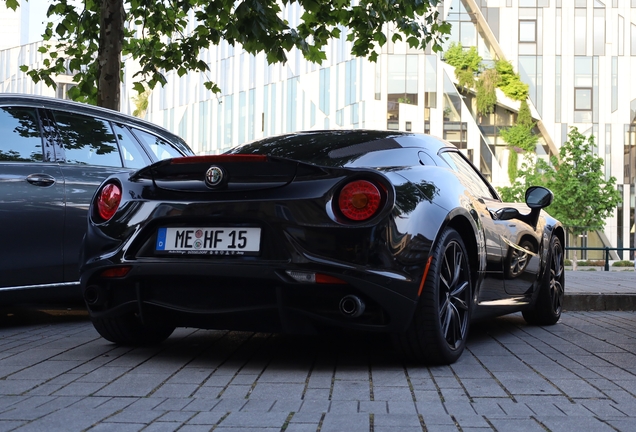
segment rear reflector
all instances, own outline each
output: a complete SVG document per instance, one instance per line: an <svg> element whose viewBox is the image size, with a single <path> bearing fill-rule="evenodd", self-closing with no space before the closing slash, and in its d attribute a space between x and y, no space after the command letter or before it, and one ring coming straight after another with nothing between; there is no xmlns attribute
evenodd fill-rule
<svg viewBox="0 0 636 432"><path fill-rule="evenodd" d="M187 164L210 163L246 162L267 162L267 155L238 154L240 155L215 155L193 156L172 159L170 163L173 164Z"/></svg>
<svg viewBox="0 0 636 432"><path fill-rule="evenodd" d="M322 284L345 284L348 283L336 277L324 274L309 272L288 270L285 272L290 276L297 282L303 283Z"/></svg>
<svg viewBox="0 0 636 432"><path fill-rule="evenodd" d="M129 266L122 266L118 267L114 267L103 271L100 275L101 277L108 278L115 278L122 277L126 276L131 269L133 267Z"/></svg>

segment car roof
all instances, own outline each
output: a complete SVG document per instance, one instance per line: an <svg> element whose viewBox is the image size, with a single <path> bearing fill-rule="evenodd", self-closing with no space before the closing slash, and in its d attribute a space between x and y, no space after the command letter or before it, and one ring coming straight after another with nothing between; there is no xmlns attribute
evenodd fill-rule
<svg viewBox="0 0 636 432"><path fill-rule="evenodd" d="M435 155L443 148L456 148L442 139L429 135L408 132L356 129L346 130L325 130L300 132L274 136L248 143L231 149L228 153L251 154L263 154L300 160L311 161L322 161L342 159L354 159L359 156L376 151L404 148L419 148Z"/></svg>
<svg viewBox="0 0 636 432"><path fill-rule="evenodd" d="M148 121L144 120L109 109L88 104L50 97L45 96L13 93L0 93L0 106L6 106L13 105L34 107L46 109L55 109L82 114L86 114L109 119L115 121L119 121L142 128L150 130L162 135L168 135L179 141L184 141L179 136L162 127Z"/></svg>

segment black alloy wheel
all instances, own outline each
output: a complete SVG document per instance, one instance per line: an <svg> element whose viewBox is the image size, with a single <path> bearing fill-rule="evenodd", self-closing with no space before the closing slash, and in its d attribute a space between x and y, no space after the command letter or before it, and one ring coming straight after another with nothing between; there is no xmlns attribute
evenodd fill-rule
<svg viewBox="0 0 636 432"><path fill-rule="evenodd" d="M560 240L557 236L552 236L549 247L545 272L534 307L523 312L523 316L526 321L531 324L542 325L551 325L556 323L560 319L564 297L565 286L564 253Z"/></svg>
<svg viewBox="0 0 636 432"><path fill-rule="evenodd" d="M413 321L409 329L400 339L402 349L417 360L429 363L446 364L455 362L464 350L469 330L472 307L472 290L470 269L465 245L459 233L450 227L442 233L433 251L430 267Z"/></svg>

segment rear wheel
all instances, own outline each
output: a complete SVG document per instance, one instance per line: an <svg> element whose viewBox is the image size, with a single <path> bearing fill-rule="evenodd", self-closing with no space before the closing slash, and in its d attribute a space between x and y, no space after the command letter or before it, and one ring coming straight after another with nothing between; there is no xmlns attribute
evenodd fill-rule
<svg viewBox="0 0 636 432"><path fill-rule="evenodd" d="M564 252L560 241L558 237L554 236L551 238L547 258L547 264L544 276L539 288L538 298L532 308L522 312L524 318L529 324L542 325L550 325L554 324L559 320L561 315L564 296Z"/></svg>
<svg viewBox="0 0 636 432"><path fill-rule="evenodd" d="M159 344L168 338L174 331L176 327L157 325L144 325L136 314L130 313L124 315L112 318L92 318L92 322L95 328L101 336L111 342L122 345L137 346Z"/></svg>
<svg viewBox="0 0 636 432"><path fill-rule="evenodd" d="M466 249L461 237L453 228L447 228L442 234L433 252L428 274L423 289L412 323L406 333L399 338L401 348L416 360L428 363L446 364L455 362L464 350L469 330L472 305L472 295L470 271Z"/></svg>

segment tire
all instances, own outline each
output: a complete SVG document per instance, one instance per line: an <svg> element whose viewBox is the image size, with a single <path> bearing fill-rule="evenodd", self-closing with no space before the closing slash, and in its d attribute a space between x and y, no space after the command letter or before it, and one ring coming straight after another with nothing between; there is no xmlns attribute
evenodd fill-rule
<svg viewBox="0 0 636 432"><path fill-rule="evenodd" d="M472 310L472 290L471 277L466 248L459 233L450 227L443 231L433 251L430 266L413 320L408 330L397 339L403 352L417 361L432 364L452 364L462 355L468 335Z"/></svg>
<svg viewBox="0 0 636 432"><path fill-rule="evenodd" d="M92 323L99 334L105 339L116 344L128 346L143 346L159 344L167 339L174 331L175 327L142 324L136 314L132 313L112 318L92 319Z"/></svg>
<svg viewBox="0 0 636 432"><path fill-rule="evenodd" d="M532 308L522 312L523 316L527 323L535 325L552 325L558 322L561 315L564 296L564 250L558 237L552 235L547 256L547 263L543 278L540 285L537 298Z"/></svg>

